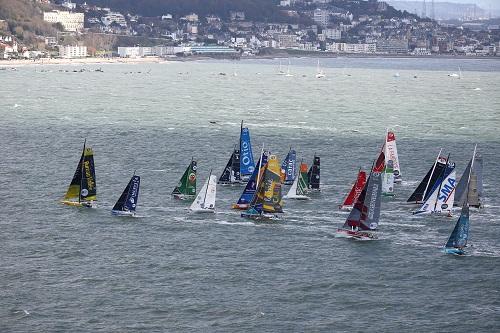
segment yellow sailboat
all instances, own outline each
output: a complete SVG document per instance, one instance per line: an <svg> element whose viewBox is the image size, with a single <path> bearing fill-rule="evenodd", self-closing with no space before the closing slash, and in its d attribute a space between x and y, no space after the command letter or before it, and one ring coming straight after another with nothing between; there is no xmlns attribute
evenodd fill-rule
<svg viewBox="0 0 500 333"><path fill-rule="evenodd" d="M96 182L94 162L93 155L93 151L91 147L86 147L86 140L84 143L82 154L72 180L64 197L61 203L71 206L86 207L94 207L97 199L96 196Z"/></svg>

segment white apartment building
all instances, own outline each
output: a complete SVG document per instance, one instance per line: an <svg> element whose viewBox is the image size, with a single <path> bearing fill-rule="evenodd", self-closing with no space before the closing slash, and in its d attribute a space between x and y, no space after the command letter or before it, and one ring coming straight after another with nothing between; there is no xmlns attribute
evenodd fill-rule
<svg viewBox="0 0 500 333"><path fill-rule="evenodd" d="M323 31L322 32L325 37L325 38L330 39L337 40L341 39L341 30L337 29L323 29Z"/></svg>
<svg viewBox="0 0 500 333"><path fill-rule="evenodd" d="M67 11L61 11L56 10L52 11L43 13L43 20L50 23L60 23L63 27L65 31L72 31L74 32L82 30L84 26L84 13L74 13Z"/></svg>
<svg viewBox="0 0 500 333"><path fill-rule="evenodd" d="M153 51L151 47L118 47L118 53L120 57L127 58L135 58L149 56L153 55Z"/></svg>
<svg viewBox="0 0 500 333"><path fill-rule="evenodd" d="M59 57L64 58L82 58L87 57L87 47L85 46L73 46L67 45L65 46L59 46Z"/></svg>
<svg viewBox="0 0 500 333"><path fill-rule="evenodd" d="M315 9L313 13L313 20L319 25L323 26L327 26L329 22L330 18L330 11L325 10L321 9Z"/></svg>
<svg viewBox="0 0 500 333"><path fill-rule="evenodd" d="M338 53L375 53L376 51L376 44L362 44L340 43L333 43L327 45L326 49L331 52Z"/></svg>
<svg viewBox="0 0 500 333"><path fill-rule="evenodd" d="M114 22L122 27L127 27L127 23L123 15L119 13L115 12L109 12L108 14L102 17L101 18L102 23L106 26L110 25Z"/></svg>

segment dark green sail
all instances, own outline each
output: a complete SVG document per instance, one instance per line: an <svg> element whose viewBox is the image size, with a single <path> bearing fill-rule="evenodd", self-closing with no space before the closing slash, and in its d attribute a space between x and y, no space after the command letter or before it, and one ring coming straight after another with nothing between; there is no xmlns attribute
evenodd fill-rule
<svg viewBox="0 0 500 333"><path fill-rule="evenodd" d="M191 162L185 171L178 184L175 188L172 193L173 196L180 199L187 197L192 197L193 199L196 195L196 177L197 161L191 161Z"/></svg>

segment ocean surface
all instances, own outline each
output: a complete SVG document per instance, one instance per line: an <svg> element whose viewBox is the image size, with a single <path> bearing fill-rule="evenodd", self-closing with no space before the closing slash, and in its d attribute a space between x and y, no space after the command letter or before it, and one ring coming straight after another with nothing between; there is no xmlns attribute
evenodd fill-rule
<svg viewBox="0 0 500 333"><path fill-rule="evenodd" d="M500 182L500 60L408 59L321 59L326 78L316 80L316 59L291 59L291 78L277 75L279 60L173 62L146 64L24 66L0 72L0 207L0 332L498 332L500 328ZM217 214L202 216L188 213L188 204L171 199L170 194L192 157L198 161L198 188L211 172L220 175L238 139L241 119L250 129L255 158L263 145L282 159L291 146L298 151L298 159L310 164L315 153L321 157L321 192L308 202L286 201L284 220L274 224L255 224L239 217L240 212L229 209L244 188L240 186L217 187ZM440 148L457 164L457 174L461 176L476 143L484 161L485 208L471 211L470 246L466 257L447 256L441 251L458 217L413 217L414 206L404 203L432 164ZM382 145L387 127L395 131L404 182L396 187L396 198L383 200L378 241L358 242L335 238L335 230L343 224L348 214L337 209L361 166L368 170ZM97 209L80 209L59 204L73 176L85 138L94 151L99 205ZM142 179L137 218L118 218L109 213L135 169ZM447 76L461 68L462 79Z"/></svg>

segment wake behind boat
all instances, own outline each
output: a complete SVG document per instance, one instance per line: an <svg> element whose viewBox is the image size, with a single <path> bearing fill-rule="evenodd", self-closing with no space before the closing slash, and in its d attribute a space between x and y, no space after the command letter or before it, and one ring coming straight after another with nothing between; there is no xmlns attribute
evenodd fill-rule
<svg viewBox="0 0 500 333"><path fill-rule="evenodd" d="M61 203L71 206L83 207L87 207L91 208L95 207L96 201L96 182L94 161L92 148L86 146L86 139L84 142L83 149L80 160L75 171L73 178Z"/></svg>

